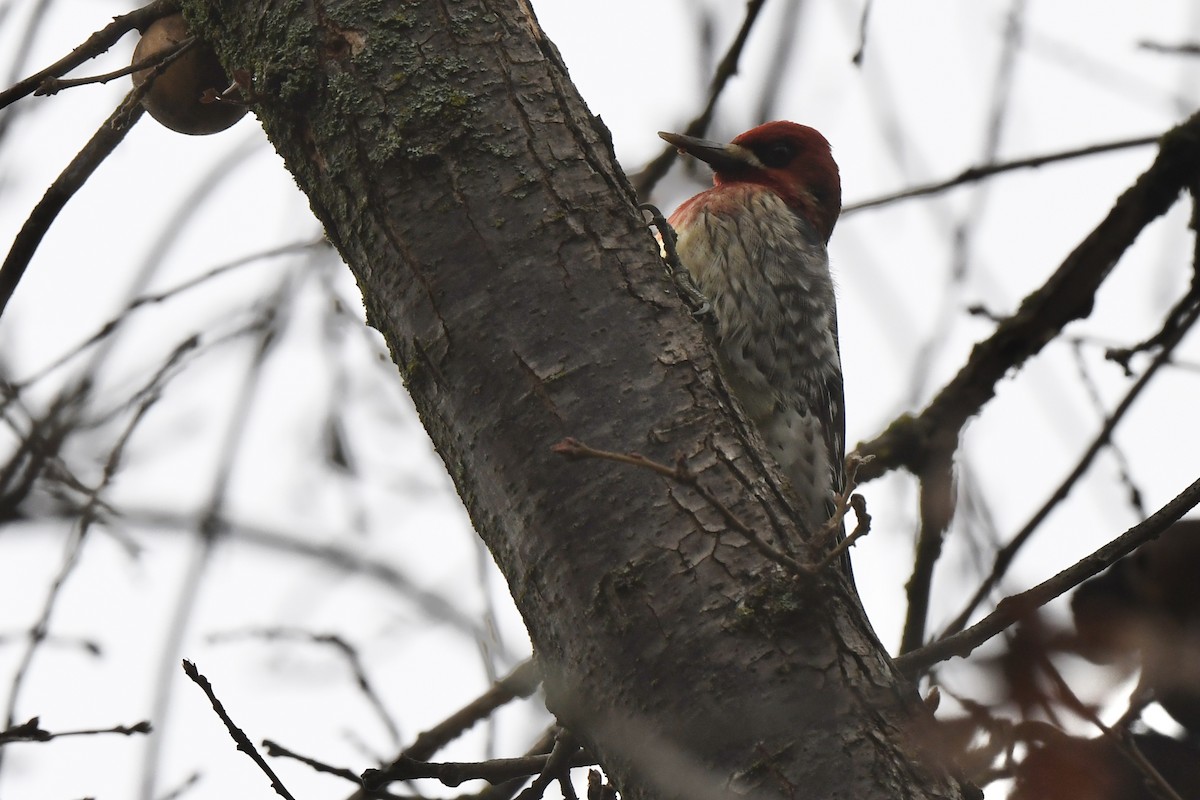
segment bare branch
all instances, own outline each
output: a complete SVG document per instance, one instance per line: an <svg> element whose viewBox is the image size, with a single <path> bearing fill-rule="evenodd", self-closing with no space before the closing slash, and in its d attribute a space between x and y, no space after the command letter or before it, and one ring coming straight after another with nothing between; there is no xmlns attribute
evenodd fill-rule
<svg viewBox="0 0 1200 800"><path fill-rule="evenodd" d="M128 736L139 734L148 734L153 730L150 721L142 721L130 726L114 726L109 728L87 729L53 732L41 729L39 717L34 717L24 723L12 726L0 732L0 746L13 742L43 742L64 737L94 735L112 733Z"/></svg>
<svg viewBox="0 0 1200 800"><path fill-rule="evenodd" d="M971 167L964 170L956 176L942 181L914 187L878 197L849 204L843 207L842 216L865 210L891 204L902 200L939 194L959 186L980 181L993 176L1020 169L1035 168L1054 163L1126 149L1151 145L1159 142L1162 137L1155 135L1121 140L1003 162Z"/></svg>
<svg viewBox="0 0 1200 800"><path fill-rule="evenodd" d="M22 80L0 94L0 108L6 107L17 100L32 93L48 78L64 75L84 62L105 52L131 29L143 29L155 20L179 10L179 0L155 0L146 6L121 16L115 17L112 23L93 34L67 56L44 69Z"/></svg>
<svg viewBox="0 0 1200 800"><path fill-rule="evenodd" d="M574 761L581 750L581 746L577 739L566 729L560 729L553 750L546 759L545 764L540 773L530 786L518 795L518 800L540 800L551 783L560 778L564 784L569 783L569 771L574 766L589 766L593 764L578 764ZM594 759L584 756L582 760L590 760L594 763Z"/></svg>
<svg viewBox="0 0 1200 800"><path fill-rule="evenodd" d="M936 458L930 458L919 475L920 481L919 507L920 511L920 527L918 532L912 573L906 584L907 612L901 639L900 652L904 653L920 648L925 639L934 569L943 549L944 539L955 510L955 484L953 476L953 450L958 438L944 437L941 442Z"/></svg>
<svg viewBox="0 0 1200 800"><path fill-rule="evenodd" d="M91 347L112 336L124 325L132 319L132 313L144 307L163 303L192 289L240 268L308 250L330 247L327 239L321 237L316 239L293 242L262 250L213 267L202 273L161 291L150 294L143 294L130 301L89 337L58 358L46 364L30 375L12 384L14 390L20 392L39 381Z"/></svg>
<svg viewBox="0 0 1200 800"><path fill-rule="evenodd" d="M416 739L404 752L405 756L416 759L426 759L497 709L515 699L530 696L541 683L541 675L534 660L530 658L520 664L507 675L474 700L442 722L419 735Z"/></svg>
<svg viewBox="0 0 1200 800"><path fill-rule="evenodd" d="M360 690L394 741L398 743L400 736L399 728L369 680L364 666L356 648L339 635L318 633L294 628L273 627L244 630L209 636L209 642L225 642L241 638L260 638L266 641L295 640L330 646L342 655L351 671Z"/></svg>
<svg viewBox="0 0 1200 800"><path fill-rule="evenodd" d="M1043 286L1025 298L1016 314L1006 319L988 339L976 345L967 363L919 415L898 417L881 435L858 446L859 453L876 455L879 459L864 467L862 480L867 481L901 465L918 475L927 461L955 443L962 426L992 398L997 382L1043 348L1069 322L1088 316L1092 309L1096 292L1121 256L1147 224L1167 211L1200 167L1200 113L1162 137L1160 153L1151 167L1120 197L1106 218L1070 255Z"/></svg>
<svg viewBox="0 0 1200 800"><path fill-rule="evenodd" d="M285 280L267 302L255 331L257 335L256 348L236 396L232 414L218 452L213 482L205 508L197 523L195 534L198 543L189 556L183 575L176 590L167 633L162 642L154 682L151 717L159 721L160 728L166 726L169 716L166 712L171 691L173 670L172 665L178 657L184 634L195 610L201 588L211 564L211 556L223 532L222 523L234 465L245 443L245 432L263 375L263 368L277 338L279 312L291 283ZM160 729L160 735L151 738L143 753L141 791L144 798L153 797L160 753L165 736Z"/></svg>
<svg viewBox="0 0 1200 800"><path fill-rule="evenodd" d="M690 136L704 136L711 122L717 101L728 82L738 71L738 64L747 39L766 0L748 0L745 17L736 37L719 64L710 85L709 96L704 110L688 124L683 133ZM666 175L675 159L675 148L668 146L639 173L630 177L635 191L639 197L648 197L658 182Z"/></svg>
<svg viewBox="0 0 1200 800"><path fill-rule="evenodd" d="M188 677L204 691L215 711L236 743L237 749L246 753L259 767L269 779L275 792L288 800L295 800L244 732L234 723L217 697L208 679L197 670L195 664L185 659L182 663L183 668Z"/></svg>
<svg viewBox="0 0 1200 800"><path fill-rule="evenodd" d="M1018 552L1058 504L1066 498L1072 488L1085 473L1095 458L1111 440L1113 432L1161 367L1170 362L1171 355L1185 334L1200 317L1200 306L1192 309L1190 316L1174 327L1171 340L1163 343L1163 348L1108 417L1089 447L1082 455L1074 468L1030 519L995 556L992 570L960 614L947 627L942 636L955 633L961 630L982 601L1004 576Z"/></svg>
<svg viewBox="0 0 1200 800"><path fill-rule="evenodd" d="M99 83L102 84L110 81L159 64L166 65L180 57L186 51L192 48L198 41L197 37L191 36L132 64L104 74L73 79L65 79L52 76L46 79L34 93L38 96L49 96L68 88Z"/></svg>
<svg viewBox="0 0 1200 800"><path fill-rule="evenodd" d="M42 239L62 209L98 167L113 151L145 111L139 100L152 83L149 79L144 84L130 92L114 112L100 127L89 141L48 189L43 197L31 212L15 239L5 260L0 267L0 316L2 314Z"/></svg>
<svg viewBox="0 0 1200 800"><path fill-rule="evenodd" d="M416 761L427 761L431 756L496 710L514 699L527 697L533 693L541 683L541 674L532 658L521 663L507 676L496 683L477 698L433 727L419 735L414 742L386 767L384 772L403 763L404 759ZM550 747L548 743L543 750L540 741L527 755L542 754ZM363 800L367 795L361 790L352 795L348 800ZM511 787L510 797L518 791L523 783L523 775L521 782Z"/></svg>
<svg viewBox="0 0 1200 800"><path fill-rule="evenodd" d="M262 745L268 756L289 758L300 762L318 772L337 776L356 784L360 785L359 776L351 770L333 766L321 761L299 754L270 739L263 739Z"/></svg>
<svg viewBox="0 0 1200 800"><path fill-rule="evenodd" d="M1028 614L1102 571L1146 542L1154 539L1200 502L1200 478L1158 511L1111 542L1053 577L1022 593L1005 598L992 613L975 625L963 631L897 657L894 661L900 670L908 674L914 674L932 665L955 656L963 657Z"/></svg>
<svg viewBox="0 0 1200 800"><path fill-rule="evenodd" d="M1195 55L1200 55L1200 44L1192 43L1185 43L1174 45L1170 45L1157 42L1143 40L1138 44L1139 48L1153 52L1168 54Z"/></svg>
<svg viewBox="0 0 1200 800"><path fill-rule="evenodd" d="M851 60L854 65L861 67L864 57L867 38L867 30L871 12L873 5L873 0L866 0L860 15L858 32L859 36L859 44Z"/></svg>
<svg viewBox="0 0 1200 800"><path fill-rule="evenodd" d="M497 785L515 778L540 774L546 771L554 754L496 759L480 762L424 762L403 757L386 769L367 769L361 777L362 785L369 791L374 791L390 782L429 778L436 779L448 786L457 786L467 781L481 779ZM567 763L570 767L591 766L596 763L594 758L585 754L573 755Z"/></svg>

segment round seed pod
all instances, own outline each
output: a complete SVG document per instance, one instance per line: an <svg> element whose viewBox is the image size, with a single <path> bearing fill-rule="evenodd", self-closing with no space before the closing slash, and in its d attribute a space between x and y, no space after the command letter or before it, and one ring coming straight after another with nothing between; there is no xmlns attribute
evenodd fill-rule
<svg viewBox="0 0 1200 800"><path fill-rule="evenodd" d="M141 102L154 119L171 130L190 135L206 135L225 130L239 120L246 112L246 106L227 102L201 103L201 96L210 89L220 92L229 86L230 82L210 45L199 40L166 67L156 78ZM132 63L136 63L175 46L188 38L189 32L181 14L174 14L158 19L147 27L135 49ZM141 86L153 71L153 67L133 72L134 86Z"/></svg>

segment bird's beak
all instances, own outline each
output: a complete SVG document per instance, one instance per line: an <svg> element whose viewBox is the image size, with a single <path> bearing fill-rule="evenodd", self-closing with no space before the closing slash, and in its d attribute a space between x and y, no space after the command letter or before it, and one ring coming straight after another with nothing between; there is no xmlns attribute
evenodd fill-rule
<svg viewBox="0 0 1200 800"><path fill-rule="evenodd" d="M759 160L749 149L736 144L729 144L706 140L685 135L659 131L658 136L677 148L679 152L688 154L708 164L717 172L748 168L762 168L763 164Z"/></svg>

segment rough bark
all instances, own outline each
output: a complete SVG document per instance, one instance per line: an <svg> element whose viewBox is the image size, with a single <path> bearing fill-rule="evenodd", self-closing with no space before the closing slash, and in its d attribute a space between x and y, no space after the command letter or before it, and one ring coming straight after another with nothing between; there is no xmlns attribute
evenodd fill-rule
<svg viewBox="0 0 1200 800"><path fill-rule="evenodd" d="M918 753L920 703L891 667L836 568L808 577L785 574L724 524L716 510L691 490L645 471L597 460L568 461L550 450L564 436L669 462L682 452L708 489L765 538L805 555L796 513L729 402L697 325L675 299L601 123L590 115L528 8L510 0L388 2L189 0L184 8L196 31L213 41L227 66L252 75L257 115L359 282L371 324L382 332L478 531L504 572L546 674L548 705L596 754L626 797L958 797L962 788ZM238 217L252 217L250 197Z"/></svg>

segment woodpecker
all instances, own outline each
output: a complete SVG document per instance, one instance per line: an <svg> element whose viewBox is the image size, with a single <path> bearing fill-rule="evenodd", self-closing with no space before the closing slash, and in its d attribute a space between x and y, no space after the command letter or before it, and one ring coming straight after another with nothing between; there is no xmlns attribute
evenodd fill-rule
<svg viewBox="0 0 1200 800"><path fill-rule="evenodd" d="M842 491L845 429L843 385L838 340L834 290L826 247L841 209L841 179L828 142L815 128L778 120L751 129L725 144L662 131L658 135L684 153L705 162L714 170L713 187L685 201L668 220L677 233L677 255L708 302L716 319L713 337L720 367L730 388L783 471L803 508L810 531L819 531L831 517L834 493Z"/></svg>

